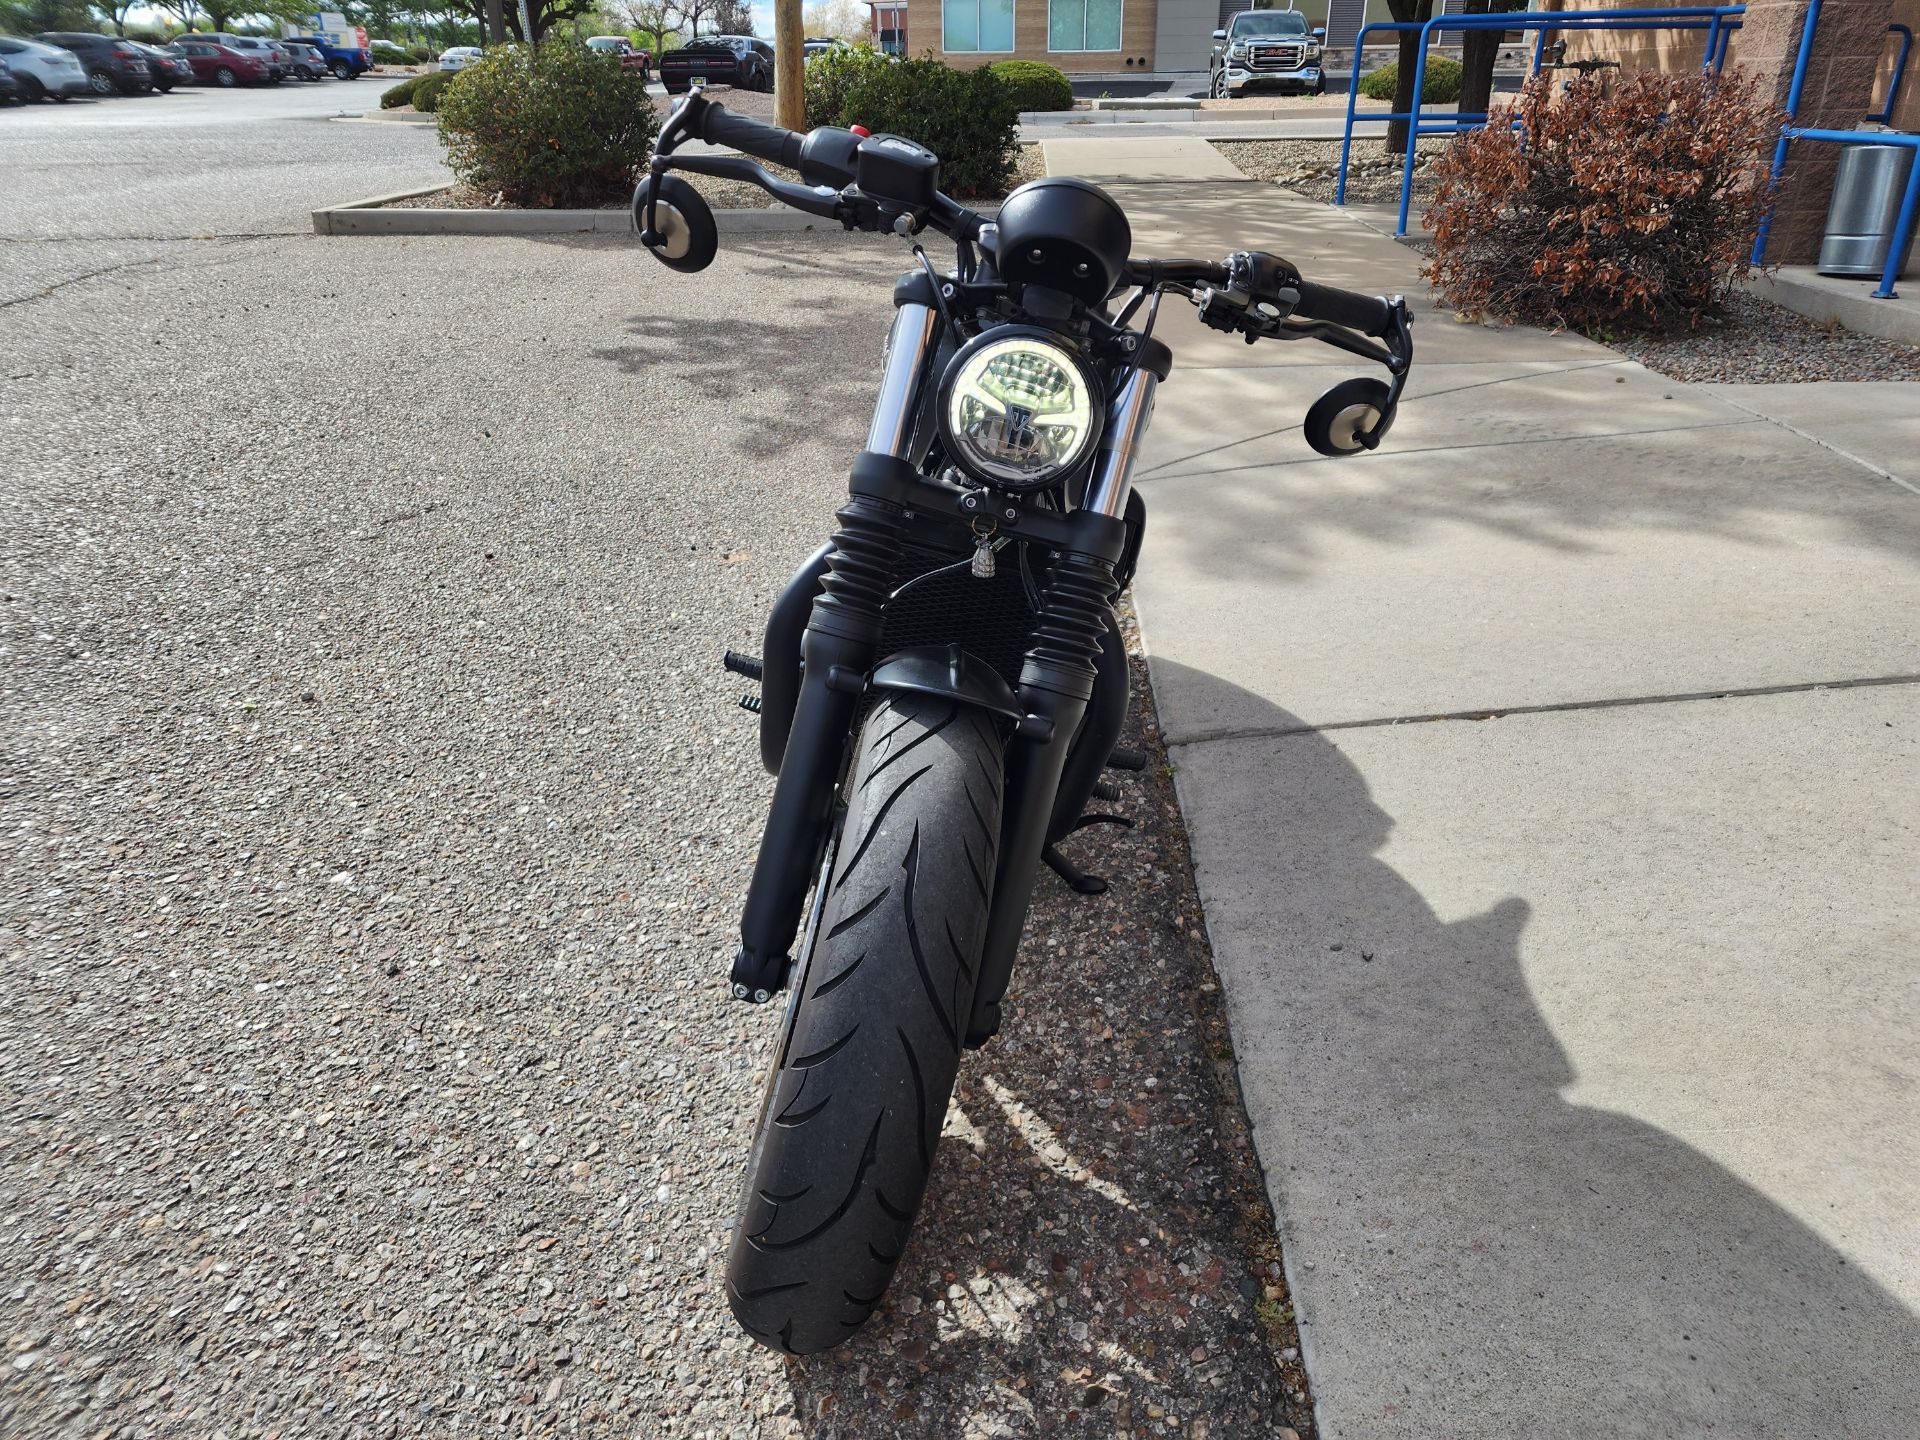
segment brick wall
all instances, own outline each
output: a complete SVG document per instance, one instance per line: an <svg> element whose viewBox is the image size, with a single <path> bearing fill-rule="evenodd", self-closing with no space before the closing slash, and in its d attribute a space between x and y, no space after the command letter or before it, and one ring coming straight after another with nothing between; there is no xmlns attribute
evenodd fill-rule
<svg viewBox="0 0 1920 1440"><path fill-rule="evenodd" d="M1892 64L1886 26L1897 18L1920 30L1920 0L1825 0L1816 34L1797 120L1809 127L1852 129L1861 122L1882 94ZM1768 257L1786 264L1810 260L1817 252L1838 159L1838 146L1800 141L1792 147ZM1784 108L1809 0L1748 0L1744 23L1731 42L1728 62L1766 77L1774 101ZM1569 36L1568 55L1618 59L1626 71L1657 69L1671 74L1702 64L1705 32L1593 32ZM1920 50L1917 46L1896 126L1920 129ZM1625 8L1633 4L1669 8L1687 0L1550 0L1552 9Z"/></svg>
<svg viewBox="0 0 1920 1440"><path fill-rule="evenodd" d="M908 0L909 26L913 54L918 57L931 48L936 56L957 67L968 68L1007 59L1025 59L1046 62L1068 73L1126 73L1131 70L1143 73L1154 69L1156 21L1159 0L1124 0L1121 36L1122 50L1103 52L1051 52L1048 48L1048 0L1015 0L1015 50L1010 53L982 54L947 54L942 50L942 0Z"/></svg>

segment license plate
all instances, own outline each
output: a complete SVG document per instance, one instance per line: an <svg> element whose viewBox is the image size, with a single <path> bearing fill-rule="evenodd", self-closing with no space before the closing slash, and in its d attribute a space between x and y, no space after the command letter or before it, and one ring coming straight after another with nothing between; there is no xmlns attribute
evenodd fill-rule
<svg viewBox="0 0 1920 1440"><path fill-rule="evenodd" d="M688 76L689 85L704 86L708 83L707 78L703 75Z"/></svg>

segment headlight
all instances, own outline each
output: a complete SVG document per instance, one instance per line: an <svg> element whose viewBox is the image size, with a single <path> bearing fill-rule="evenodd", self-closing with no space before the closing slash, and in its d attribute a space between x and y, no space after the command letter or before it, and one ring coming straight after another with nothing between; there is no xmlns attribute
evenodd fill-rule
<svg viewBox="0 0 1920 1440"><path fill-rule="evenodd" d="M974 339L954 357L943 380L939 398L942 436L949 455L961 468L983 483L1019 491L1055 484L1088 456L1097 440L1100 413L1094 379L1072 352L1043 332L996 329Z"/></svg>
<svg viewBox="0 0 1920 1440"><path fill-rule="evenodd" d="M1229 57L1235 59L1245 59L1250 51L1247 42L1237 41L1229 45L1228 52Z"/></svg>

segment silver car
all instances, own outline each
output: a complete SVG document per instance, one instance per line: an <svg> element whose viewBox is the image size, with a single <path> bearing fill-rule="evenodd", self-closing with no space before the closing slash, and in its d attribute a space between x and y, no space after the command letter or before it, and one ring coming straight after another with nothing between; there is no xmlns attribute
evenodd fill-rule
<svg viewBox="0 0 1920 1440"><path fill-rule="evenodd" d="M6 60L20 86L20 98L24 103L50 99L63 103L75 96L89 93L88 74L77 54L63 48L9 36L0 36L0 57Z"/></svg>
<svg viewBox="0 0 1920 1440"><path fill-rule="evenodd" d="M437 67L444 72L457 72L466 68L482 59L483 51L478 47L460 46L449 48L440 55Z"/></svg>

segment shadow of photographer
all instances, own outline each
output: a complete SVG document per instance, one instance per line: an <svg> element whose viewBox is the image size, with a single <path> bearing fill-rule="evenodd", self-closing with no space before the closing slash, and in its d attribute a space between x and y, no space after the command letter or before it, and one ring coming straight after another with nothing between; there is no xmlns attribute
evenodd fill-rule
<svg viewBox="0 0 1920 1440"><path fill-rule="evenodd" d="M1263 711L1262 738L1175 749L1193 830L1196 863L1228 998L1243 1081L1277 1211L1325 1434L1332 1436L1540 1436L1588 1432L1644 1436L1909 1437L1920 1433L1920 1319L1794 1214L1692 1146L1649 1123L1563 1099L1576 1074L1529 988L1520 950L1532 908L1511 895L1452 923L1380 855L1395 826L1335 736L1301 729L1298 718L1240 691L1242 713ZM1157 688L1224 683L1156 658ZM1494 836L1461 834L1461 847L1507 844Z"/></svg>

